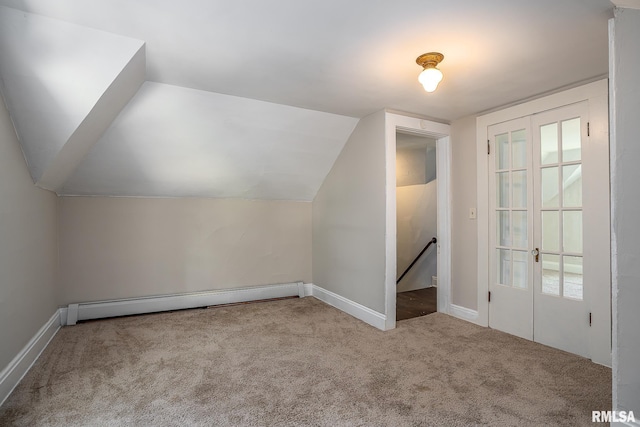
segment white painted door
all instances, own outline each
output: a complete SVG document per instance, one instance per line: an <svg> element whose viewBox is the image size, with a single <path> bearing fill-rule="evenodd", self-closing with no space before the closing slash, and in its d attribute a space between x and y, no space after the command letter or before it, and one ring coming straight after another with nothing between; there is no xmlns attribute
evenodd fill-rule
<svg viewBox="0 0 640 427"><path fill-rule="evenodd" d="M589 182L591 188L604 188L599 183L608 180L608 157L599 146L590 146L588 132L588 103L583 102L488 127L488 136L491 149L489 179L491 216L489 222L489 288L490 292L489 325L493 328L586 357L590 357L590 319L594 306L609 303L592 297L595 286L608 287L609 239L603 239L609 226L608 219L609 201L608 192L583 192L583 182Z"/></svg>
<svg viewBox="0 0 640 427"><path fill-rule="evenodd" d="M532 214L531 143L530 118L522 118L488 127L491 147L489 186L491 190L489 204L491 208L489 234L490 291L489 318L491 327L528 339L533 339L533 276L531 266Z"/></svg>
<svg viewBox="0 0 640 427"><path fill-rule="evenodd" d="M584 102L537 114L532 117L534 157L534 247L539 253L534 263L534 340L538 342L583 356L589 357L589 306L587 302L590 296L589 282L584 276L583 266L585 262L584 245L608 245L609 242L589 241L589 233L584 232L589 225L583 222L583 155L589 148L587 143L588 105ZM602 206L590 206L591 209L608 209L608 202ZM596 257L585 261L593 263L599 263ZM593 223L594 227L609 225Z"/></svg>

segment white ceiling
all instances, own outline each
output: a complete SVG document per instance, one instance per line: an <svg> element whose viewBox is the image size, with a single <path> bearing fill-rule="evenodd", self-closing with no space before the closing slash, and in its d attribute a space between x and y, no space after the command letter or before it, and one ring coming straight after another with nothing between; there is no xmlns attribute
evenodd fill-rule
<svg viewBox="0 0 640 427"><path fill-rule="evenodd" d="M304 1L296 0L194 0L177 2L165 0L0 0L1 5L126 37L132 46L143 40L147 82L135 96L140 81L122 74L117 78L130 80L125 89L112 83L102 96L119 98L107 106L93 105L93 115L114 119L106 112L115 105L131 100L100 138L97 133L85 141L81 151L71 137L64 145L64 167L49 166L54 184L70 177L63 185L49 187L63 194L155 196L200 196L311 200L338 155L357 119L386 107L446 122L608 74L607 20L613 13L609 0L395 0ZM426 94L416 79L421 70L414 58L427 51L441 51L446 57L439 67L445 76L436 93ZM21 96L36 106L50 91L44 90L35 96L18 87L14 99L7 102L13 117ZM57 91L52 105L68 103L84 92L81 86ZM25 58L27 68L47 73L36 50ZM84 67L97 62L75 46L73 58ZM29 162L30 156L26 147L33 129L17 130ZM59 160L59 141L42 149ZM65 135L72 131L81 114L64 122ZM67 54L57 53L60 65L71 67ZM16 43L7 38L12 29L0 29L6 45ZM120 59L132 56L130 50L118 52ZM3 72L4 84L15 88ZM52 123L59 119L53 114L47 119ZM94 53L105 59L97 45Z"/></svg>
<svg viewBox="0 0 640 427"><path fill-rule="evenodd" d="M384 108L391 108L446 120L451 120L526 98L607 73L607 19L612 15L612 4L607 0L348 0L301 1L297 0L182 0L0 0L0 4L143 40L147 45L147 80L357 117L361 117ZM421 68L415 62L416 56L429 51L440 51L446 56L440 67L446 77L434 94L426 94L416 80Z"/></svg>

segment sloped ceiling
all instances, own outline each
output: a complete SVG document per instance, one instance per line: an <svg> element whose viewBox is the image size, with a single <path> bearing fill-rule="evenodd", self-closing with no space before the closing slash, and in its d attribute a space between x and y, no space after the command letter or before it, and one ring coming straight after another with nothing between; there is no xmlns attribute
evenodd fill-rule
<svg viewBox="0 0 640 427"><path fill-rule="evenodd" d="M147 82L94 147L62 189L63 194L87 195L96 193L110 195L180 196L290 200L312 200L356 124L358 119L343 116L158 83Z"/></svg>
<svg viewBox="0 0 640 427"><path fill-rule="evenodd" d="M102 137L92 137L79 149L68 150L49 185L59 192L71 194L152 195L192 195L310 200L342 147L357 119L385 107L446 121L473 114L607 74L607 20L613 11L609 0L449 0L445 1L401 0L300 1L296 0L192 1L144 0L0 0L1 5L145 42L146 83ZM419 53L436 50L446 55L439 68L446 75L437 92L426 94L416 80L420 69L414 62ZM281 116L268 130L256 115L235 108L243 103L253 106L267 117ZM179 98L181 112L165 106ZM304 117L305 129L295 128L297 117ZM145 127L157 127L158 139ZM227 120L235 120L243 126L228 126Z"/></svg>
<svg viewBox="0 0 640 427"><path fill-rule="evenodd" d="M93 140L108 127L115 116L133 95L144 80L144 59L143 42L36 15L23 13L17 10L0 7L0 64L1 88L10 111L34 180L39 182L45 174L51 175L58 174L47 169L56 164L56 158L84 122L83 128L93 129ZM119 100L111 114L106 114L108 109L101 105L91 114L106 92L120 92L116 96ZM128 77L124 85L112 85L121 73ZM83 145L82 150L85 154L90 145L84 147L86 140L72 145ZM134 69L124 71L127 66Z"/></svg>

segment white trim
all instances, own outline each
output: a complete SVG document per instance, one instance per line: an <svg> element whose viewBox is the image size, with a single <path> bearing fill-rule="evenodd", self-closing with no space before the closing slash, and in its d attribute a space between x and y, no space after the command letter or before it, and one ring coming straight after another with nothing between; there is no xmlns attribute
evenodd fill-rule
<svg viewBox="0 0 640 427"><path fill-rule="evenodd" d="M477 117L476 121L477 163L477 222L478 226L477 259L477 289L478 325L487 326L489 317L487 296L488 290L488 269L489 215L488 202L489 190L488 181L487 128L491 125L542 112L559 107L595 98L607 93L608 82L606 78L598 81L563 91L498 111Z"/></svg>
<svg viewBox="0 0 640 427"><path fill-rule="evenodd" d="M60 313L57 309L52 317L47 321L27 344L5 368L0 373L0 407L31 368L60 328Z"/></svg>
<svg viewBox="0 0 640 427"><path fill-rule="evenodd" d="M451 286L450 281L451 273L451 251L450 247L451 237L451 193L450 189L451 175L451 155L450 138L447 136L437 140L437 175L438 179L437 186L437 240L437 268L440 284L437 294L437 311L443 313L449 313L450 309L450 302ZM441 271L445 273L442 279Z"/></svg>
<svg viewBox="0 0 640 427"><path fill-rule="evenodd" d="M85 320L175 310L251 301L292 296L299 296L304 288L302 282L233 289L217 290L180 294L164 295L136 298L96 302L69 304L66 325L74 325L76 320Z"/></svg>
<svg viewBox="0 0 640 427"><path fill-rule="evenodd" d="M396 191L396 138L397 126L393 118L400 122L401 117L386 113L385 118L385 165L386 169L385 184L386 197L385 204L385 288L384 292L385 300L385 314L386 320L384 329L388 330L396 328L396 297L397 287L396 283L397 273L397 236L396 223L397 213L396 200L397 196Z"/></svg>
<svg viewBox="0 0 640 427"><path fill-rule="evenodd" d="M618 338L618 329L617 312L618 306L617 283L618 272L617 245L617 232L615 227L615 223L617 216L617 195L614 191L614 186L618 180L617 171L614 159L618 156L617 137L617 129L616 125L617 117L616 101L617 95L616 85L617 81L616 56L617 56L615 40L615 18L610 18L608 22L608 31L609 73L611 77L609 84L609 98L610 166L610 212L611 260L611 303L612 337L611 341L612 347L611 361L612 375L612 401L614 410L617 406L618 398L618 385L620 384L618 360L618 353L619 349Z"/></svg>
<svg viewBox="0 0 640 427"><path fill-rule="evenodd" d="M396 265L397 261L396 244L397 233L396 226L396 133L400 131L416 135L430 137L437 140L437 168L438 190L437 200L438 212L437 238L438 258L437 262L438 278L438 312L449 313L450 296L451 258L451 203L450 186L451 152L449 139L450 133L450 125L387 112L385 116L386 189L386 228L385 237L386 253L385 276L385 331L396 327Z"/></svg>
<svg viewBox="0 0 640 427"><path fill-rule="evenodd" d="M385 330L386 322L386 316L360 304L350 300L332 292L312 284L310 287L311 292L311 296L348 314L378 329Z"/></svg>
<svg viewBox="0 0 640 427"><path fill-rule="evenodd" d="M476 323L478 319L478 311L474 310L464 307L452 304L450 304L449 309L449 314L454 317L471 322Z"/></svg>

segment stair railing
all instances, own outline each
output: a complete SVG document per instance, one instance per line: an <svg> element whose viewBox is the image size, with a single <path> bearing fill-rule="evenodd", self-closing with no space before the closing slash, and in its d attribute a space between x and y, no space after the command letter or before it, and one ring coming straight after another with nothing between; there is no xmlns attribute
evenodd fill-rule
<svg viewBox="0 0 640 427"><path fill-rule="evenodd" d="M413 261L406 269L398 279L397 278L396 285L405 277L405 276L416 263L420 258L427 250L431 245L437 243L437 238L433 237L424 248L417 256Z"/></svg>

